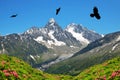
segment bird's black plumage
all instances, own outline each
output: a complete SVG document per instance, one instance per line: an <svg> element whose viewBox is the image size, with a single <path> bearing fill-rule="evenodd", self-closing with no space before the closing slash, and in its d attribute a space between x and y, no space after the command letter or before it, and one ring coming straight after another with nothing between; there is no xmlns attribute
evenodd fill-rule
<svg viewBox="0 0 120 80"><path fill-rule="evenodd" d="M56 9L56 14L57 16L61 8L59 7L60 8Z"/></svg>
<svg viewBox="0 0 120 80"><path fill-rule="evenodd" d="M100 19L101 18L98 12L98 8L96 7L93 8L93 13L90 14L91 17L97 17L95 18Z"/></svg>
<svg viewBox="0 0 120 80"><path fill-rule="evenodd" d="M17 16L17 14L15 14L13 15L9 16L12 18Z"/></svg>

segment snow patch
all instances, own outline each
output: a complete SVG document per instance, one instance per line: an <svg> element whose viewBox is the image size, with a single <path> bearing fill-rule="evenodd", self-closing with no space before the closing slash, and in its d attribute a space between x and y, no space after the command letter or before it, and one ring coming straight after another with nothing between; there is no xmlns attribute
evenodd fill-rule
<svg viewBox="0 0 120 80"><path fill-rule="evenodd" d="M53 41L48 40L49 45L52 45L52 44L58 46L66 45L67 44L61 41L58 41L53 35L54 31L51 30L50 32L48 33L48 35ZM54 42L53 42L54 41Z"/></svg>
<svg viewBox="0 0 120 80"><path fill-rule="evenodd" d="M44 37L40 36L38 37L35 39L33 39L39 43L43 42L44 44L44 46L45 44L47 48L54 48L50 46L52 45L50 44L53 44L53 41L47 40L48 41L43 40L43 38Z"/></svg>
<svg viewBox="0 0 120 80"><path fill-rule="evenodd" d="M115 48L119 45L117 43L114 47L113 45L112 51L116 49Z"/></svg>
<svg viewBox="0 0 120 80"><path fill-rule="evenodd" d="M120 35L116 40L116 41L120 41Z"/></svg>
<svg viewBox="0 0 120 80"><path fill-rule="evenodd" d="M54 36L53 35L54 31L51 30L48 34L51 39L55 40Z"/></svg>
<svg viewBox="0 0 120 80"><path fill-rule="evenodd" d="M76 48L76 47L71 45L70 47L72 48Z"/></svg>
<svg viewBox="0 0 120 80"><path fill-rule="evenodd" d="M103 37L106 36L102 34L101 36Z"/></svg>
<svg viewBox="0 0 120 80"><path fill-rule="evenodd" d="M55 23L54 17L53 19L52 17L49 21L49 23Z"/></svg>
<svg viewBox="0 0 120 80"><path fill-rule="evenodd" d="M84 42L88 44L90 43L88 40L83 37L82 33L78 33L74 32L74 28L72 27L67 30L67 31L71 33L73 36L74 37L81 42Z"/></svg>
<svg viewBox="0 0 120 80"><path fill-rule="evenodd" d="M2 51L0 53L5 53L6 49L5 51L4 44L2 42L1 47L2 47Z"/></svg>
<svg viewBox="0 0 120 80"><path fill-rule="evenodd" d="M45 39L44 41L42 36L40 36L35 39L34 40L38 42L45 42Z"/></svg>
<svg viewBox="0 0 120 80"><path fill-rule="evenodd" d="M54 44L54 42L50 40L47 40L47 43L50 45Z"/></svg>
<svg viewBox="0 0 120 80"><path fill-rule="evenodd" d="M54 18L52 18L49 20L50 26L54 26L55 21Z"/></svg>
<svg viewBox="0 0 120 80"><path fill-rule="evenodd" d="M35 56L30 55L31 58L35 61L37 60L33 57Z"/></svg>
<svg viewBox="0 0 120 80"><path fill-rule="evenodd" d="M51 46L53 45L58 46L62 46L67 44L61 41L59 41L54 37L53 33L55 32L51 30L48 34L48 36L53 40L49 40L45 41L43 38L43 36L40 36L35 39L35 38L33 39L39 43L42 42L49 48L53 48Z"/></svg>
<svg viewBox="0 0 120 80"><path fill-rule="evenodd" d="M32 34L33 32L32 28L31 30L29 30L25 31L29 34Z"/></svg>

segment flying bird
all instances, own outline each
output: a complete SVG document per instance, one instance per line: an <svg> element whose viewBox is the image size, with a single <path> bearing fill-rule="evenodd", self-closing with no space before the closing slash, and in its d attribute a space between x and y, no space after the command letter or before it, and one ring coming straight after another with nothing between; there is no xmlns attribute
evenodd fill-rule
<svg viewBox="0 0 120 80"><path fill-rule="evenodd" d="M61 8L59 7L60 8L56 9L56 15L58 15L58 13L59 13Z"/></svg>
<svg viewBox="0 0 120 80"><path fill-rule="evenodd" d="M13 14L15 15L11 15L10 17L13 18L17 16L17 14Z"/></svg>
<svg viewBox="0 0 120 80"><path fill-rule="evenodd" d="M93 8L93 13L90 14L91 17L97 17L95 18L100 19L101 18L99 13L98 12L98 8L96 7Z"/></svg>

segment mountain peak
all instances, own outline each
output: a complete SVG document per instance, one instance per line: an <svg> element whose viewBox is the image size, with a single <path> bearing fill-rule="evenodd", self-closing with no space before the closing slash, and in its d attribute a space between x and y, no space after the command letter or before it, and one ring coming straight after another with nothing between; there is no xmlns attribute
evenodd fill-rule
<svg viewBox="0 0 120 80"><path fill-rule="evenodd" d="M25 32L26 33L31 34L39 32L39 28L35 26L32 27Z"/></svg>
<svg viewBox="0 0 120 80"><path fill-rule="evenodd" d="M79 24L73 23L72 23L67 26L75 26Z"/></svg>
<svg viewBox="0 0 120 80"><path fill-rule="evenodd" d="M55 27L57 23L56 22L54 18L50 18L46 26L48 26Z"/></svg>
<svg viewBox="0 0 120 80"><path fill-rule="evenodd" d="M62 29L57 23L54 18L50 18L46 26L44 27L47 28L49 30L59 31L60 30L61 32Z"/></svg>
<svg viewBox="0 0 120 80"><path fill-rule="evenodd" d="M54 18L50 18L48 22L48 24L51 26L53 26L57 23L56 22Z"/></svg>
<svg viewBox="0 0 120 80"><path fill-rule="evenodd" d="M81 24L72 23L68 25L66 29L67 31L72 29L73 31L77 32L81 32L87 29L84 27L83 28Z"/></svg>
<svg viewBox="0 0 120 80"><path fill-rule="evenodd" d="M49 23L55 23L55 19L54 18L50 18L49 21Z"/></svg>

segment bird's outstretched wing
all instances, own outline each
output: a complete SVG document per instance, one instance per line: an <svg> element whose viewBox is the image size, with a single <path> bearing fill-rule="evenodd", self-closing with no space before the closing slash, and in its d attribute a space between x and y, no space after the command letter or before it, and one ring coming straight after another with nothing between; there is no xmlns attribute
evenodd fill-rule
<svg viewBox="0 0 120 80"><path fill-rule="evenodd" d="M98 8L96 7L94 7L93 11L94 15L96 13L98 13Z"/></svg>
<svg viewBox="0 0 120 80"><path fill-rule="evenodd" d="M98 20L99 19L101 18L98 12L97 14L96 12L95 16Z"/></svg>
<svg viewBox="0 0 120 80"><path fill-rule="evenodd" d="M17 14L15 14L13 15L9 16L12 18L17 16Z"/></svg>
<svg viewBox="0 0 120 80"><path fill-rule="evenodd" d="M61 8L59 7L60 8L56 9L56 15L58 15L58 13L59 13Z"/></svg>
<svg viewBox="0 0 120 80"><path fill-rule="evenodd" d="M93 17L94 17L94 14L91 13L90 16Z"/></svg>

